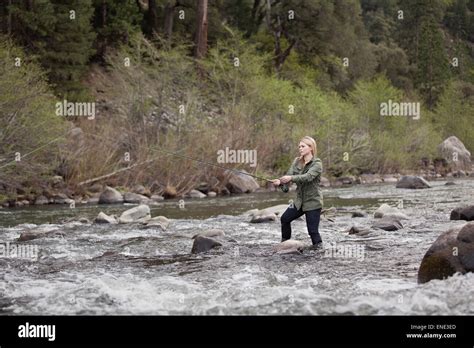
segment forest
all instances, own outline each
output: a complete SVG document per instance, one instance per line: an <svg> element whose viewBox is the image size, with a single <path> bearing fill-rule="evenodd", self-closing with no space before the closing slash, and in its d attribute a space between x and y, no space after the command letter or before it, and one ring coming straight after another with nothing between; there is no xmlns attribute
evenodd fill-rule
<svg viewBox="0 0 474 348"><path fill-rule="evenodd" d="M0 202L16 199L17 195L36 195L41 193L54 177L60 176L69 190L80 193L89 179L105 176L103 182L116 187L130 187L138 184L182 194L220 175L219 170L160 153L161 149L216 163L219 152L228 149L257 151L256 163L226 164L230 168L244 169L254 174L267 177L283 175L296 155L298 139L307 134L315 138L326 178L369 173L402 173L433 165L439 156L438 145L451 135L459 138L470 152L474 151L474 0L80 0L3 0L0 9ZM74 103L76 109L67 113L68 103Z"/></svg>

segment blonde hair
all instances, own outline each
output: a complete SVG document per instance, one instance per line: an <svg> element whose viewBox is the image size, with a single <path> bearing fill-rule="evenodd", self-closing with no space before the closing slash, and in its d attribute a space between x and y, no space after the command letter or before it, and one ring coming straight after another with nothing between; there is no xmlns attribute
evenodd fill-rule
<svg viewBox="0 0 474 348"><path fill-rule="evenodd" d="M311 150L313 157L316 157L317 155L317 146L316 142L312 137L308 136L305 136L299 140L309 146L311 149ZM298 159L300 164L303 166L305 165L303 156L299 156Z"/></svg>

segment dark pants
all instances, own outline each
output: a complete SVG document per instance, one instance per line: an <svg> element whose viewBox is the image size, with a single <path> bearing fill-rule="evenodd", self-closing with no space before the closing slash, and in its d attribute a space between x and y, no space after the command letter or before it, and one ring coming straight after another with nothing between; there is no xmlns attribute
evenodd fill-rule
<svg viewBox="0 0 474 348"><path fill-rule="evenodd" d="M291 238L291 222L296 219L303 215L306 215L306 220L308 232L311 238L313 245L322 241L321 237L319 233L319 225L320 219L321 209L312 210L304 212L300 209L301 210L297 210L295 206L287 208L281 217L282 237L282 241L287 240Z"/></svg>

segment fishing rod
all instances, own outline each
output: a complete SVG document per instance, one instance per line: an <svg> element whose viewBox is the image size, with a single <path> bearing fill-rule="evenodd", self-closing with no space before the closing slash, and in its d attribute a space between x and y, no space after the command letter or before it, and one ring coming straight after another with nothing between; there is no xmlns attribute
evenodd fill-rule
<svg viewBox="0 0 474 348"><path fill-rule="evenodd" d="M161 149L153 148L154 151L162 152L171 155L191 160L207 165L216 167L233 172L250 176L255 178L258 179L273 183L273 181L269 179L251 174L246 172L241 171L234 169L229 168L213 163L183 155L177 154L177 153ZM279 186L282 191L286 193L290 190L287 184L280 184Z"/></svg>

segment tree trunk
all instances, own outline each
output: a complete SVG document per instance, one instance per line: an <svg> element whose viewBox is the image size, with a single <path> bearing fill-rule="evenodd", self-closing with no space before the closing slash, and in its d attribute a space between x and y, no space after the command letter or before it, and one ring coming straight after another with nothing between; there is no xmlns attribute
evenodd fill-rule
<svg viewBox="0 0 474 348"><path fill-rule="evenodd" d="M164 32L165 36L168 40L171 38L173 29L174 17L174 12L176 5L175 1L174 0L172 1L168 1L166 5L165 4L164 15L165 16L164 23Z"/></svg>
<svg viewBox="0 0 474 348"><path fill-rule="evenodd" d="M199 0L198 7L198 11L197 26L195 38L195 54L194 52L195 57L199 59L205 57L207 50L207 29L208 25L207 16L208 4L208 0Z"/></svg>
<svg viewBox="0 0 474 348"><path fill-rule="evenodd" d="M157 7L156 0L149 0L148 4L147 23L150 36L151 35L158 31L158 22Z"/></svg>

